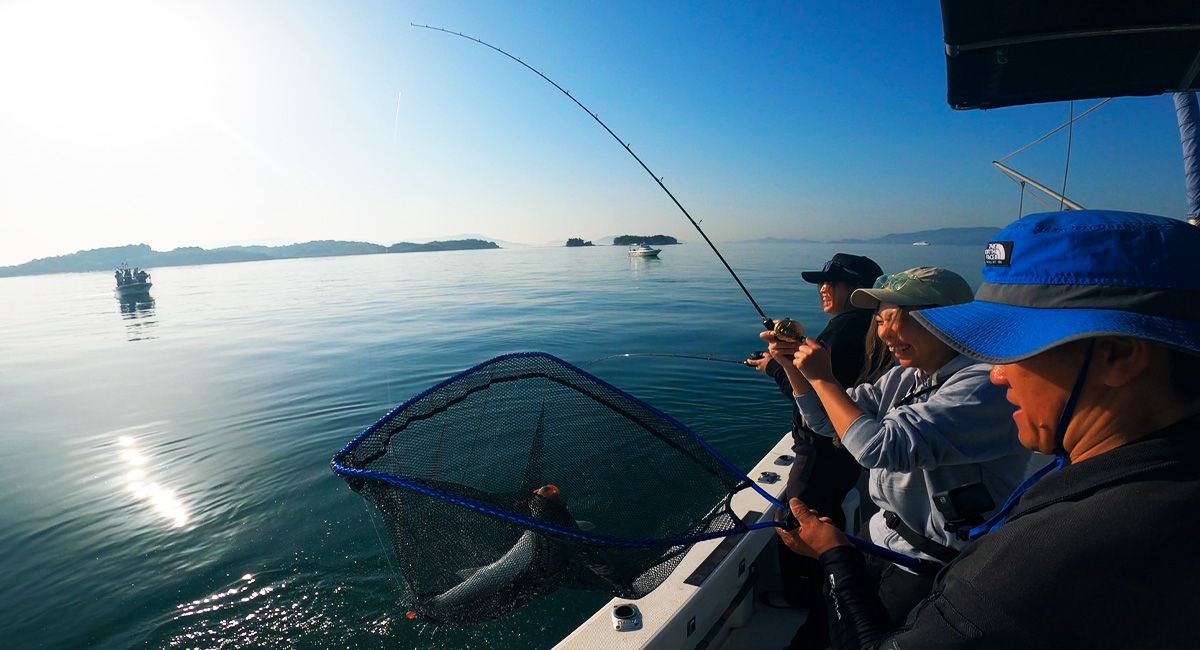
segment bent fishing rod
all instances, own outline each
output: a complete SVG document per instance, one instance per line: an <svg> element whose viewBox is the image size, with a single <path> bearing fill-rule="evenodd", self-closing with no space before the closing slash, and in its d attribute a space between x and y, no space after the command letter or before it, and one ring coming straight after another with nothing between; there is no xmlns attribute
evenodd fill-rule
<svg viewBox="0 0 1200 650"><path fill-rule="evenodd" d="M787 318L776 321L766 316L734 271L697 223L664 184L632 150L627 143L620 138L595 114L567 91L545 75L520 59L494 46L475 38L457 32L435 27L410 23L411 26L437 31L461 37L487 47L515 61L536 74L564 94L588 114L615 139L619 142L622 146L656 182L662 190L666 193L708 244L748 298L762 319L763 325L782 341L801 342L804 338L802 324ZM847 536L851 543L861 551L887 559L892 562L920 571L930 571L932 563L926 560L910 557L853 536ZM794 529L799 525L786 503L768 498L785 513L783 519L773 524L779 528Z"/></svg>
<svg viewBox="0 0 1200 650"><path fill-rule="evenodd" d="M615 134L598 116L567 91L541 72L517 57L497 47L476 38L457 32L433 26L410 23L411 26L440 32L461 37L489 48L518 63L537 75L568 97L594 120L622 146L654 180L657 185L663 190L710 247L749 300L760 317L765 328L772 331L778 339L790 342L798 342L803 340L803 328L799 322L786 318L776 321L766 316L743 283L713 243L679 201L665 185L661 177L655 174L637 154L633 152L628 143Z"/></svg>

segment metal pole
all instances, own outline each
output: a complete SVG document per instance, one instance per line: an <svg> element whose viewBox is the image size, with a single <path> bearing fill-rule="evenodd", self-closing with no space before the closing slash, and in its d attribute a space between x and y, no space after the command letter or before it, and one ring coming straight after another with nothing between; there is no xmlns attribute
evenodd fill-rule
<svg viewBox="0 0 1200 650"><path fill-rule="evenodd" d="M1028 184L1059 201L1066 207L1072 210L1085 210L1086 208L1026 176L995 160L992 164L1003 173L1011 177Z"/></svg>

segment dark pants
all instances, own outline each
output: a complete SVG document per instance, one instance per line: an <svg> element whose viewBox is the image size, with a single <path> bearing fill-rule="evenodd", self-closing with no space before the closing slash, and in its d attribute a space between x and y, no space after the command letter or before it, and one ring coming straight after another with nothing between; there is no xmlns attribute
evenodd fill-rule
<svg viewBox="0 0 1200 650"><path fill-rule="evenodd" d="M871 576L879 581L879 595L893 623L897 627L904 624L910 612L931 593L935 581L934 577L914 574L900 568L888 561L868 554L865 558L867 569Z"/></svg>
<svg viewBox="0 0 1200 650"><path fill-rule="evenodd" d="M810 508L817 510L820 516L828 516L840 529L845 529L846 521L842 506L847 494L857 483L862 469L850 453L841 447L834 446L831 439L815 436L810 439L797 439L793 447L796 458L790 470L786 490L786 498L799 498ZM826 605L822 594L823 572L819 561L793 553L780 542L778 546L785 598L790 604L810 610L806 622L797 632L789 647L797 650L828 647L829 635Z"/></svg>

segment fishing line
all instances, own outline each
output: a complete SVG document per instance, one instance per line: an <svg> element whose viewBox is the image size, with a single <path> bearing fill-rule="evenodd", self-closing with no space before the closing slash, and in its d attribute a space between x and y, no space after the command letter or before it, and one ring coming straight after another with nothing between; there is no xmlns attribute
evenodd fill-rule
<svg viewBox="0 0 1200 650"><path fill-rule="evenodd" d="M590 116L622 146L654 180L680 210L710 247L752 304L767 329L794 339L801 339L803 335L802 331L795 331L799 324L784 318L778 323L765 315L746 287L734 271L699 225L665 185L661 177L655 174L632 150L628 144L618 136L593 112L567 91L541 72L520 59L497 47L476 38L457 32L441 28L410 23L411 26L451 34L474 42L489 48L520 64L549 83L569 98ZM779 327L786 322L785 327Z"/></svg>
<svg viewBox="0 0 1200 650"><path fill-rule="evenodd" d="M402 591L405 587L399 572L399 567L393 565L391 556L388 549L385 544L374 519L374 515L368 502L364 500L363 503L366 510L368 519L370 520L374 529L386 562L390 572Z"/></svg>
<svg viewBox="0 0 1200 650"><path fill-rule="evenodd" d="M705 356L670 353L625 353L606 356L583 364L581 367L586 367L604 361L617 358L650 357L655 357L676 358L716 362L745 365L745 361L717 357L713 355Z"/></svg>

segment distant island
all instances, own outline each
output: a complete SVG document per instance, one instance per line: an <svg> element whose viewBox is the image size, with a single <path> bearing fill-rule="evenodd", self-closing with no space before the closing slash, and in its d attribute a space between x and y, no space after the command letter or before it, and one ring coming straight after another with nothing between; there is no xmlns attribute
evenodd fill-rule
<svg viewBox="0 0 1200 650"><path fill-rule="evenodd" d="M111 270L122 264L146 268L286 259L356 255L463 250L500 249L494 242L475 239L435 241L424 244L403 242L388 246L369 243L325 240L282 246L234 246L208 250L197 247L183 247L165 252L154 251L145 244L87 250L68 255L39 259L21 265L0 267L0 277L10 277L71 272L85 272Z"/></svg>
<svg viewBox="0 0 1200 650"><path fill-rule="evenodd" d="M622 235L614 238L613 243L614 246L626 246L641 243L652 245L674 245L680 243L673 237L659 234L652 236Z"/></svg>
<svg viewBox="0 0 1200 650"><path fill-rule="evenodd" d="M822 241L807 239L783 239L771 237L753 240L746 240L740 243L815 243L838 244L892 244L911 245L915 242L927 242L932 245L984 245L1002 229L995 227L955 227L903 233L894 233L871 239L842 239Z"/></svg>
<svg viewBox="0 0 1200 650"><path fill-rule="evenodd" d="M566 243L566 247L575 247L592 246L594 245L592 241L586 241L580 238L569 238Z"/></svg>

